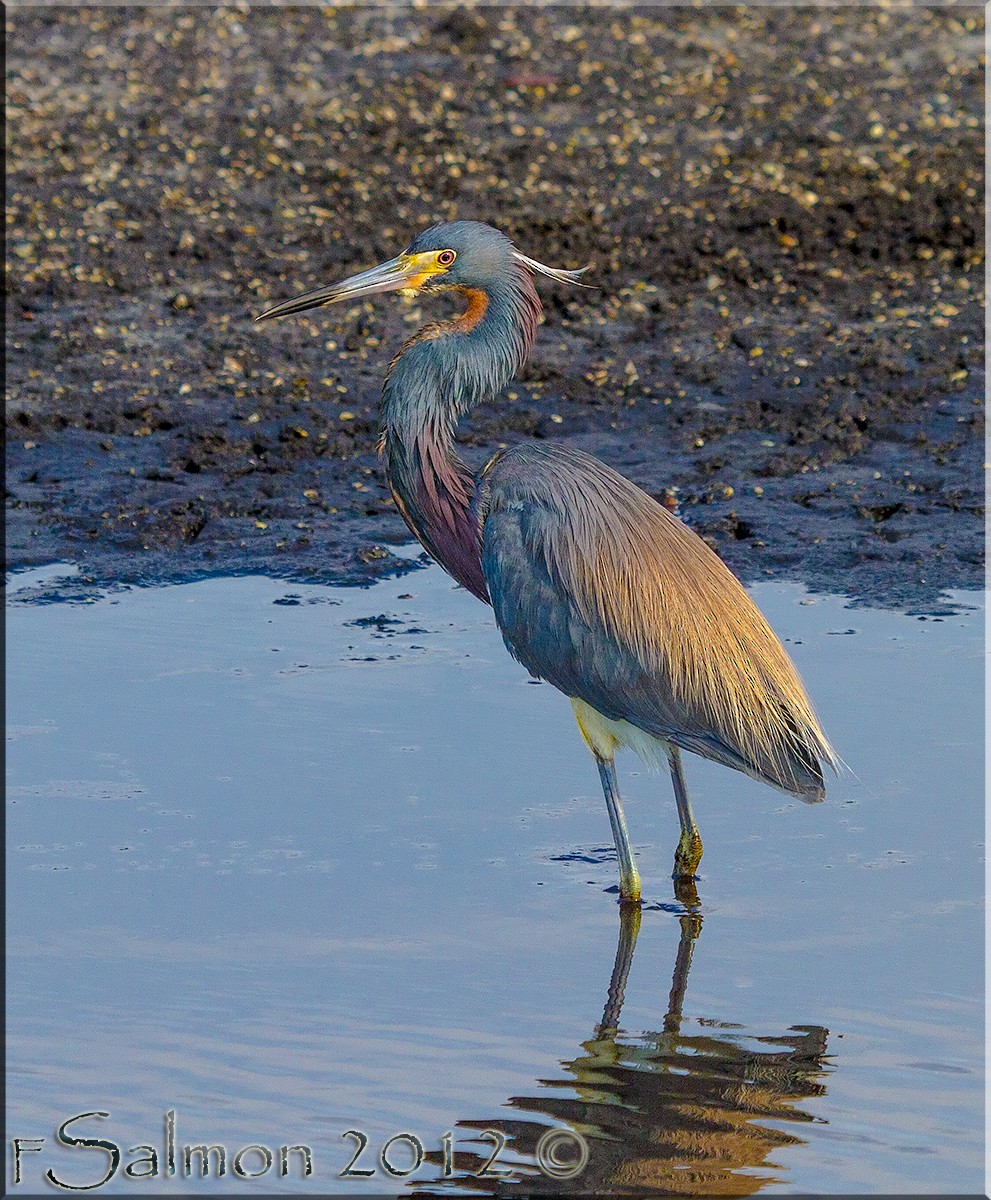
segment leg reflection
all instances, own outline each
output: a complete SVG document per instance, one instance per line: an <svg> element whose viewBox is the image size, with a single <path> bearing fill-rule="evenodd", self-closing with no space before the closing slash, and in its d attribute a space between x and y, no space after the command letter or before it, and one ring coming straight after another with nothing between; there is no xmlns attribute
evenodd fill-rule
<svg viewBox="0 0 991 1200"><path fill-rule="evenodd" d="M690 912L679 916L680 936L668 1004L668 1008L663 1027L666 1033L679 1033L681 1028L683 1004L696 941L702 928L702 915L696 912Z"/></svg>
<svg viewBox="0 0 991 1200"><path fill-rule="evenodd" d="M620 1020L641 923L640 905L621 903L618 941L601 1021L558 1078L540 1080L534 1095L510 1097L508 1104L517 1113L458 1122L455 1173L434 1184L417 1183L415 1193L441 1195L449 1188L501 1194L509 1181L532 1195L601 1196L616 1193L646 1198L660 1194L689 1196L750 1195L773 1183L788 1182L771 1156L780 1146L801 1144L802 1138L790 1129L814 1120L800 1102L823 1093L827 1031L819 1026L793 1026L783 1034L737 1025L730 1020L703 1020L685 1011L690 970L703 919L696 905L678 915L679 934L666 1013L653 1032L620 1031ZM536 1166L539 1138L556 1127L583 1139L588 1148L587 1164L578 1178L554 1179ZM516 1162L511 1180L496 1180L479 1173L493 1142L489 1131L497 1131L506 1146L499 1165Z"/></svg>
<svg viewBox="0 0 991 1200"><path fill-rule="evenodd" d="M614 1037L617 1031L621 1009L624 1001L626 985L641 923L641 909L639 904L620 904L620 931L615 959L602 1020L596 1033L597 1039Z"/></svg>

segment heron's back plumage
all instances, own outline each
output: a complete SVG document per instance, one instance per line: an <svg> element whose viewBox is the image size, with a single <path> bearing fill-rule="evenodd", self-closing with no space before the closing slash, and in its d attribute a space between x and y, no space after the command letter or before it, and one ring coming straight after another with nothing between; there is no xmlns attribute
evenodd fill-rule
<svg viewBox="0 0 991 1200"><path fill-rule="evenodd" d="M699 537L639 488L602 463L575 449L527 444L496 456L481 475L476 502L482 529L482 566L496 618L511 653L533 673L613 720L627 722L667 742L711 758L811 801L823 798L822 760L834 767L836 760L789 656L735 576Z"/></svg>

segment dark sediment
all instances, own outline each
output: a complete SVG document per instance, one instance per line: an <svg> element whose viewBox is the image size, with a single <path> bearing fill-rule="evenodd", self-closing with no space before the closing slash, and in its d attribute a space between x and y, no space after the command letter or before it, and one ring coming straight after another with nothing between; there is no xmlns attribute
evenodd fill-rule
<svg viewBox="0 0 991 1200"><path fill-rule="evenodd" d="M8 564L75 561L95 580L188 579L204 572L264 571L299 580L365 580L398 566L390 548L408 536L379 475L374 447L379 383L389 355L439 301L366 303L256 327L251 318L266 305L391 257L420 227L465 216L498 224L528 253L561 267L593 262L593 293L541 283L547 318L526 376L466 423L464 454L474 461L519 438L563 438L597 454L658 496L676 495L681 515L746 579L785 577L877 602L929 602L943 589L981 586L983 515L983 15L975 9L239 9L114 8L8 10Z"/></svg>

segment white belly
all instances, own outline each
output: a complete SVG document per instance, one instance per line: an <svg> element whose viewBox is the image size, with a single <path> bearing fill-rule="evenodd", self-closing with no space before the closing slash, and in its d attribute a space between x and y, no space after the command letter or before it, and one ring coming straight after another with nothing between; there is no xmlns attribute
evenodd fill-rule
<svg viewBox="0 0 991 1200"><path fill-rule="evenodd" d="M624 720L613 720L603 715L580 699L570 698L576 719L582 734L593 754L602 759L611 760L618 748L632 749L652 772L656 772L666 765L670 744Z"/></svg>

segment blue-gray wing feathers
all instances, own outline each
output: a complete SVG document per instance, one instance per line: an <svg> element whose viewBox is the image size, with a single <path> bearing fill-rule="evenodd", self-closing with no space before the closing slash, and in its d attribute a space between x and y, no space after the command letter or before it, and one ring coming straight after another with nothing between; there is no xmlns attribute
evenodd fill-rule
<svg viewBox="0 0 991 1200"><path fill-rule="evenodd" d="M569 448L526 444L495 457L482 474L477 500L482 530L482 566L497 622L510 652L532 673L614 720L624 720L660 738L812 800L822 796L821 759L835 761L790 660L742 587L708 546L643 491L594 458Z"/></svg>

